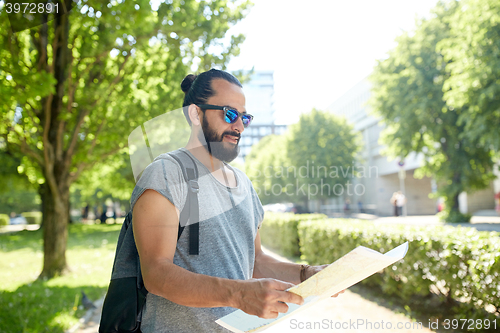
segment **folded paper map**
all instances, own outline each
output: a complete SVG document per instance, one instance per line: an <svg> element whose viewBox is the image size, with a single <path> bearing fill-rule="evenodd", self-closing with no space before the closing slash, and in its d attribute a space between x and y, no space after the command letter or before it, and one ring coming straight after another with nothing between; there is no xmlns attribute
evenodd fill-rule
<svg viewBox="0 0 500 333"><path fill-rule="evenodd" d="M368 248L360 246L350 252L331 264L321 271L300 284L288 289L288 291L298 294L304 298L304 302L301 306L294 304L288 304L289 308L288 313L280 313L277 319L265 319L250 315L240 310L238 310L217 320L216 323L233 332L260 332L279 322L296 314L306 308L313 307L320 301L348 288L362 280L382 270L388 266L400 260L406 255L408 248L408 242L407 242L383 254Z"/></svg>

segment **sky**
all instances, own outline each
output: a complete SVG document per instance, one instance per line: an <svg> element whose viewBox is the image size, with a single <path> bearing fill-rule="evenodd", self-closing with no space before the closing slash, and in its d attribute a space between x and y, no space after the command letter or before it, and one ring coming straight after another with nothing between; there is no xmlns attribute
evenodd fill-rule
<svg viewBox="0 0 500 333"><path fill-rule="evenodd" d="M395 38L404 32L414 30L416 19L427 16L438 0L312 0L308 1L282 0L254 0L254 5L247 16L228 31L229 36L241 33L246 34L246 40L241 46L241 54L229 62L228 70L233 71L243 69L274 70L274 104L276 124L289 124L297 122L301 113L310 111L312 108L325 109L357 83L369 75L377 61L387 57L387 52L396 46Z"/></svg>

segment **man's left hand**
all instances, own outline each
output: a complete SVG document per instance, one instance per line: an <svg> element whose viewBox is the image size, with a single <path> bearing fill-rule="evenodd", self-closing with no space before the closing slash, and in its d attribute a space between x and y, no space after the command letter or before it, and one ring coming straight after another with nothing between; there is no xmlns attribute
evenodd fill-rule
<svg viewBox="0 0 500 333"><path fill-rule="evenodd" d="M308 266L305 273L306 279L306 280L317 273L329 266L328 264L324 264L326 265L314 266ZM332 297L336 297L341 294L345 292L345 290L343 290L338 293L332 296Z"/></svg>

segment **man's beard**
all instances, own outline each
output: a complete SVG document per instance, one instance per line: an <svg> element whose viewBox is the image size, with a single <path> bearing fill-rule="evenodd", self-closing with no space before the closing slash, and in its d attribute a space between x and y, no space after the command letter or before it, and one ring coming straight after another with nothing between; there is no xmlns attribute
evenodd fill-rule
<svg viewBox="0 0 500 333"><path fill-rule="evenodd" d="M211 128L208 122L206 117L204 115L202 122L202 129L203 133L198 133L199 140L203 143L203 136L207 145L203 145L211 155L216 158L224 162L228 163L234 160L239 154L240 148L237 144L233 144L229 142L224 142L222 141L225 135L228 135L240 138L240 134L236 132L230 131L223 132L220 136Z"/></svg>

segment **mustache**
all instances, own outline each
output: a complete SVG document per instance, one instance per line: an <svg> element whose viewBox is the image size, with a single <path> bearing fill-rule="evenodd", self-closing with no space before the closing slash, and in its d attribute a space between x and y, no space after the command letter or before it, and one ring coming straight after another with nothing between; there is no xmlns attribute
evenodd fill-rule
<svg viewBox="0 0 500 333"><path fill-rule="evenodd" d="M223 133L222 136L223 137L227 135L235 137L239 138L238 139L238 141L241 137L241 134L237 132L231 131L227 131Z"/></svg>

